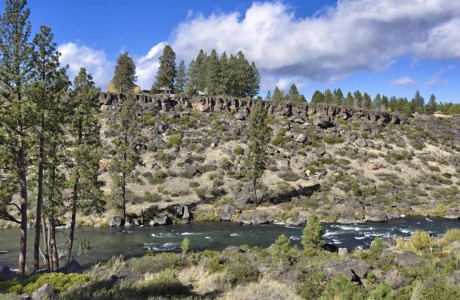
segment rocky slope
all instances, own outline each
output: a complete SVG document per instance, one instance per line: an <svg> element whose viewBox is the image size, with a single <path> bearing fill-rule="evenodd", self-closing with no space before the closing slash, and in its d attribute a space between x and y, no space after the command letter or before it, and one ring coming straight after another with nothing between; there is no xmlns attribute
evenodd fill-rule
<svg viewBox="0 0 460 300"><path fill-rule="evenodd" d="M295 105L264 102L269 114L269 123L272 130L269 165L259 189L263 201L258 206L251 202L249 188L242 175L246 144L245 126L253 101L249 99L164 96L152 96L140 94L136 96L142 107L142 126L143 136L137 144L143 153L144 166L137 169L145 185L131 185L132 199L128 209L135 218L143 211L147 211L144 217L160 223L192 218L196 220L232 220L249 224L271 222L298 224L304 221L311 212L317 212L324 220L350 223L368 220L379 221L404 215L421 215L460 218L460 196L458 188L460 181L460 118L440 115L408 118L393 114L322 105ZM106 120L119 110L120 95L100 93L99 101ZM103 120L102 140L107 147L115 133ZM111 158L107 154L101 165L101 178L107 182L106 191L110 188L108 173L104 167Z"/></svg>

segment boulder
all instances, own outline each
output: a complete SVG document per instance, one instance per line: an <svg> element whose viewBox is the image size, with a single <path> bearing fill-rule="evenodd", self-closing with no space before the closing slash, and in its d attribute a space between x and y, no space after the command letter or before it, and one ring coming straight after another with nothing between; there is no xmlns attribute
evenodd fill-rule
<svg viewBox="0 0 460 300"><path fill-rule="evenodd" d="M79 274L83 273L84 268L83 268L81 264L80 264L74 259L71 261L63 267L57 270L58 272L67 274L71 273L75 273Z"/></svg>
<svg viewBox="0 0 460 300"><path fill-rule="evenodd" d="M189 220L191 219L191 215L189 207L185 205L185 206L182 207L182 219L185 220Z"/></svg>
<svg viewBox="0 0 460 300"><path fill-rule="evenodd" d="M307 139L307 136L304 134L300 134L295 138L295 142L302 144L306 143Z"/></svg>
<svg viewBox="0 0 460 300"><path fill-rule="evenodd" d="M401 274L396 268L392 268L386 272L384 276L384 281L391 286L392 289L397 289L408 284L408 281L403 274Z"/></svg>
<svg viewBox="0 0 460 300"><path fill-rule="evenodd" d="M124 222L123 218L120 216L115 216L107 219L108 225L110 227L118 227L123 226Z"/></svg>
<svg viewBox="0 0 460 300"><path fill-rule="evenodd" d="M166 148L166 144L164 140L157 134L152 134L150 137L150 142L158 149L164 149Z"/></svg>
<svg viewBox="0 0 460 300"><path fill-rule="evenodd" d="M225 204L220 211L219 216L220 216L220 220L225 221L230 221L232 217L232 216L235 212L235 207L230 204Z"/></svg>
<svg viewBox="0 0 460 300"><path fill-rule="evenodd" d="M330 259L324 264L323 271L330 276L334 277L340 274L344 275L351 280L353 274L350 270L354 270L357 275L361 278L365 278L367 274L371 268L371 265L364 261L356 259L342 259L338 260L334 259Z"/></svg>
<svg viewBox="0 0 460 300"><path fill-rule="evenodd" d="M395 250L393 250L385 249L382 254L382 257L393 256L393 261L397 263L400 266L404 268L412 268L417 266L423 263L423 259L415 253L411 251Z"/></svg>
<svg viewBox="0 0 460 300"><path fill-rule="evenodd" d="M162 215L154 217L153 221L153 225L170 225L172 224L172 220L166 215Z"/></svg>
<svg viewBox="0 0 460 300"><path fill-rule="evenodd" d="M364 214L366 222L367 221L376 222L385 222L389 219L388 218L385 212L372 211L368 211Z"/></svg>
<svg viewBox="0 0 460 300"><path fill-rule="evenodd" d="M319 115L321 116L316 116L313 121L313 125L314 125L323 129L326 129L334 126L331 122L329 117L327 116L323 116Z"/></svg>
<svg viewBox="0 0 460 300"><path fill-rule="evenodd" d="M243 211L245 212L242 212L239 218L239 222L246 225L252 225L253 223L253 217L252 212L248 211Z"/></svg>
<svg viewBox="0 0 460 300"><path fill-rule="evenodd" d="M339 248L338 251L338 256L341 257L346 257L348 255L348 251L347 248Z"/></svg>
<svg viewBox="0 0 460 300"><path fill-rule="evenodd" d="M43 300L52 299L54 296L54 291L53 287L49 284L45 284L37 290L33 292L32 297L33 300Z"/></svg>
<svg viewBox="0 0 460 300"><path fill-rule="evenodd" d="M13 273L8 266L0 265L0 281L5 280L6 280L12 276L13 274Z"/></svg>
<svg viewBox="0 0 460 300"><path fill-rule="evenodd" d="M192 177L199 173L199 170L195 167L192 165L187 164L187 165L184 166L184 172L187 177Z"/></svg>

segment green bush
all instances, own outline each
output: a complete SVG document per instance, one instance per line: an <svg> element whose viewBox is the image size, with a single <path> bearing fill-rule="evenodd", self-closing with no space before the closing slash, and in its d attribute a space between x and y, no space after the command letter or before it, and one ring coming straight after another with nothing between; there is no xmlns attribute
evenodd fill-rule
<svg viewBox="0 0 460 300"><path fill-rule="evenodd" d="M243 148L240 146L236 146L234 149L234 153L237 155L244 155L244 148Z"/></svg>
<svg viewBox="0 0 460 300"><path fill-rule="evenodd" d="M322 293L327 282L327 275L321 270L315 269L311 269L305 274L301 274L298 279L302 282L297 288L297 292L303 299L319 299Z"/></svg>
<svg viewBox="0 0 460 300"><path fill-rule="evenodd" d="M168 176L169 175L165 172L160 170L160 171L155 172L154 176L148 179L149 184L154 185L163 184Z"/></svg>
<svg viewBox="0 0 460 300"><path fill-rule="evenodd" d="M189 293L189 288L182 284L178 278L174 270L168 268L159 272L155 278L139 284L140 292L143 296L147 297L152 296L160 296L170 298L174 296L185 295Z"/></svg>
<svg viewBox="0 0 460 300"><path fill-rule="evenodd" d="M273 245L272 250L272 263L277 264L286 262L287 263L291 264L294 262L298 252L296 248L292 247L291 247L289 238L283 234L279 236Z"/></svg>
<svg viewBox="0 0 460 300"><path fill-rule="evenodd" d="M148 192L146 192L142 200L145 202L153 203L161 201L161 195L157 194L159 193L154 193L152 194Z"/></svg>
<svg viewBox="0 0 460 300"><path fill-rule="evenodd" d="M46 274L36 275L32 276L23 281L21 291L18 285L13 286L9 291L12 292L25 292L30 295L42 286L46 284L50 284L53 288L56 293L60 293L66 290L70 287L74 285L85 285L91 281L91 277L86 274L78 274L72 273L68 274L58 273L44 273Z"/></svg>
<svg viewBox="0 0 460 300"><path fill-rule="evenodd" d="M208 260L206 264L206 268L209 273L215 273L222 272L225 268L225 266L223 262L220 258L218 255L214 256L209 259Z"/></svg>
<svg viewBox="0 0 460 300"><path fill-rule="evenodd" d="M460 299L460 288L459 286L455 286L444 284L438 284L431 287L425 288L422 291L422 299L426 300L451 299Z"/></svg>
<svg viewBox="0 0 460 300"><path fill-rule="evenodd" d="M280 179L287 181L292 181L290 182L296 181L300 179L300 176L295 173L291 171L285 171L287 172L283 172L279 174L278 175Z"/></svg>
<svg viewBox="0 0 460 300"><path fill-rule="evenodd" d="M257 281L259 276L259 272L257 268L252 264L244 254L237 253L233 255L230 261L226 262L227 268L227 278L230 283L234 285L239 284Z"/></svg>
<svg viewBox="0 0 460 300"><path fill-rule="evenodd" d="M277 146L281 146L286 143L290 141L290 137L288 137L286 136L287 130L285 129L280 129L276 134L273 140L272 141L272 145Z"/></svg>
<svg viewBox="0 0 460 300"><path fill-rule="evenodd" d="M390 286L386 283L382 283L378 285L377 285L374 290L370 292L370 294L368 298L368 300L396 300L396 297L393 292Z"/></svg>
<svg viewBox="0 0 460 300"><path fill-rule="evenodd" d="M344 142L344 139L340 137L326 136L324 138L323 136L323 141L328 144L339 144Z"/></svg>
<svg viewBox="0 0 460 300"><path fill-rule="evenodd" d="M178 147L181 145L183 137L182 133L175 133L170 136L169 137L167 143L166 143L168 148L174 147Z"/></svg>
<svg viewBox="0 0 460 300"><path fill-rule="evenodd" d="M322 300L332 300L336 299L349 300L356 300L365 299L364 290L358 285L352 282L347 278L342 275L339 275L327 283L322 294L320 298Z"/></svg>
<svg viewBox="0 0 460 300"><path fill-rule="evenodd" d="M189 183L189 187L194 189L199 187L201 185L197 182L193 181Z"/></svg>

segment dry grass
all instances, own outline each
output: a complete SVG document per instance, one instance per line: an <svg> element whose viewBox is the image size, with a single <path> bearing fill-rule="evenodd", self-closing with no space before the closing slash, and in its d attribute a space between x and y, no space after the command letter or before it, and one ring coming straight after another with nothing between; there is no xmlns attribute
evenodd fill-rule
<svg viewBox="0 0 460 300"><path fill-rule="evenodd" d="M192 266L183 270L179 273L178 277L181 282L186 285L193 284L193 291L200 295L204 295L212 293L216 291L222 291L226 289L229 285L225 278L226 278L225 271L211 274L205 269L204 264L201 264L197 266Z"/></svg>
<svg viewBox="0 0 460 300"><path fill-rule="evenodd" d="M303 299L295 293L295 288L286 284L281 283L273 280L264 278L261 281L252 283L245 285L240 285L227 292L221 297L218 299L227 300L254 300L258 299L271 300L282 300L286 299L297 300Z"/></svg>

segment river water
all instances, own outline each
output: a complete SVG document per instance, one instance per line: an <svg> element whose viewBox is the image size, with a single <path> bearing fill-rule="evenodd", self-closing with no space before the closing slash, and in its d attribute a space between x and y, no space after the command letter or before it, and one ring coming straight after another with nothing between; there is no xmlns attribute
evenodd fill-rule
<svg viewBox="0 0 460 300"><path fill-rule="evenodd" d="M81 263L86 264L108 259L114 255L140 256L150 249L154 251L167 251L180 252L182 240L187 236L191 241L191 250L221 250L231 245L238 246L243 245L267 247L275 241L279 235L284 234L290 238L292 244L300 244L303 227L291 227L271 224L267 225L241 225L229 222L208 222L204 223L198 223L151 227L113 228L94 228L86 227L77 229L77 238L90 240L92 247L88 254L77 258ZM422 230L430 232L434 235L443 233L449 228L460 228L460 221L432 218L404 218L388 220L388 222L345 225L339 224L323 224L324 237L325 241L350 250L358 246L368 248L372 240L377 237L409 236L416 230ZM8 251L8 253L0 255L0 265L16 266L18 257L19 229L1 229L0 234L0 251ZM33 231L29 231L27 263L32 264Z"/></svg>

